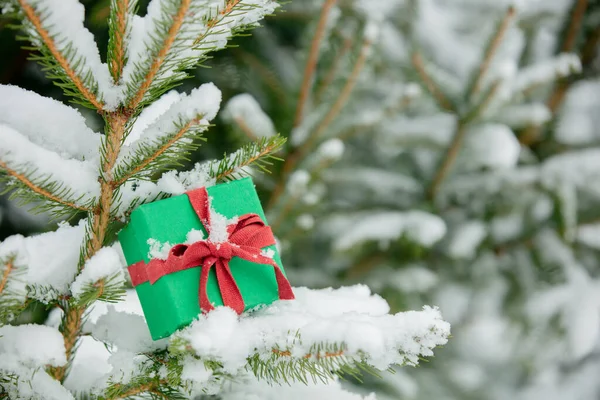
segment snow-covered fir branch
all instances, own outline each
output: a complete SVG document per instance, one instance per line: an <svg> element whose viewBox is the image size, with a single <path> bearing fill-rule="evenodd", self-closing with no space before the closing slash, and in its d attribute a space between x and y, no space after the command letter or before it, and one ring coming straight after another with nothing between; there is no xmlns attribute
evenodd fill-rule
<svg viewBox="0 0 600 400"><path fill-rule="evenodd" d="M422 307L422 311L391 313L387 302L364 286L317 290L296 287L296 300L282 300L240 316L225 306L198 316L195 322L166 339L153 341L125 271L126 262L115 237L137 206L243 176L253 168L269 171L287 141L274 133L266 115L256 115L258 122L247 123L250 114L238 110L257 105L247 101L229 107L230 120L261 138L218 160L197 164L188 171L170 170L184 162L219 112L222 93L213 83L204 84L184 95L170 90L214 51L225 48L232 36L256 25L280 6L275 0L151 0L145 17L136 15L137 1L110 1L107 57L102 56L91 32L84 26L84 6L76 0L10 0L2 12L21 21L21 28L48 76L77 104L95 110L104 123L102 133L90 127L77 109L14 86L0 86L1 177L8 190L23 201L38 201L41 209L74 222L60 222L56 229L33 236L12 235L0 243L0 398L49 399L101 398L114 399L141 397L191 398L206 393L234 399L240 395L240 382L248 382L256 394L273 397L280 384L291 384L290 393L342 394L348 398L362 398L341 390L337 378L384 372L395 366L413 366L449 340L450 328L436 308ZM368 61L377 34L374 23L355 27L362 40L352 53L353 63L336 100L323 100L322 113L298 152L291 154L278 190L289 191L288 178L304 168L316 177L320 169L339 160L344 152L343 140L325 134L350 100ZM35 301L45 304L51 314L43 324L21 324L22 312ZM321 34L332 35L331 22L325 15ZM317 39L312 57L319 54L321 41ZM312 86L313 70L305 83Z"/></svg>

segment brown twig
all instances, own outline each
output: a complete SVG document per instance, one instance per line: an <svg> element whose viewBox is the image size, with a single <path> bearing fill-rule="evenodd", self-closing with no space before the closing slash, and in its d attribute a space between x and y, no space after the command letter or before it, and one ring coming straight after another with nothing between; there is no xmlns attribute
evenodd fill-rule
<svg viewBox="0 0 600 400"><path fill-rule="evenodd" d="M159 148L151 155L140 163L128 173L124 176L117 180L110 183L116 188L120 186L128 180L132 178L136 174L143 170L166 151L184 135L188 132L191 127L199 123L203 119L199 117L190 121L181 127L177 133L167 142Z"/></svg>
<svg viewBox="0 0 600 400"><path fill-rule="evenodd" d="M344 350L340 350L336 352L325 352L324 354L316 353L314 354L310 353L306 354L301 358L308 359L314 356L318 359L338 357L344 356L345 352ZM291 351L286 350L282 351L283 350L274 349L271 351L275 354L279 356L286 357L291 357L292 355Z"/></svg>
<svg viewBox="0 0 600 400"><path fill-rule="evenodd" d="M252 130L245 121L245 120L239 117L234 117L234 121L246 136L252 141L256 141L257 139L256 135L254 134Z"/></svg>
<svg viewBox="0 0 600 400"><path fill-rule="evenodd" d="M575 39L580 31L584 15L587 8L587 0L578 0L573 9L566 32L566 36L561 49L562 53L572 51L575 45ZM556 83L551 93L546 102L547 107L551 112L553 116L559 108L564 100L565 96L573 81L565 78L563 78ZM541 135L544 128L543 126L530 126L523 131L519 138L520 143L526 146L530 146L537 142ZM600 29L598 29L590 35L583 46L582 53L582 65L584 66L593 61L593 57L586 56L590 50L589 46L596 47L600 37Z"/></svg>
<svg viewBox="0 0 600 400"><path fill-rule="evenodd" d="M5 268L3 272L2 276L0 280L0 295L1 295L7 284L9 275L13 271L14 267L14 259L9 259L7 263L5 264Z"/></svg>
<svg viewBox="0 0 600 400"><path fill-rule="evenodd" d="M320 138L322 134L336 118L346 104L355 86L359 76L363 69L369 53L371 42L366 39L351 73L338 97L322 121L308 137L303 144L288 156L282 168L280 178L269 201L268 209L273 207L283 193L288 176L293 171L297 164L301 161Z"/></svg>
<svg viewBox="0 0 600 400"><path fill-rule="evenodd" d="M572 11L569 24L567 30L561 49L562 52L568 52L572 51L575 45L576 39L579 33L588 4L588 0L577 0Z"/></svg>
<svg viewBox="0 0 600 400"><path fill-rule="evenodd" d="M312 85L313 76L316 70L320 48L325 32L328 16L332 8L336 4L337 0L325 0L322 9L316 30L311 45L309 54L305 68L295 115L294 127L299 126L304 116L304 110Z"/></svg>
<svg viewBox="0 0 600 400"><path fill-rule="evenodd" d="M330 86L337 75L341 61L346 54L350 51L353 42L350 38L346 38L343 45L341 49L333 61L315 96L315 102L319 103L323 95L328 88Z"/></svg>
<svg viewBox="0 0 600 400"><path fill-rule="evenodd" d="M155 78L162 66L166 57L171 49L180 30L190 6L192 0L182 0L179 8L177 12L173 17L173 21L171 25L161 48L157 54L148 70L142 83L136 93L129 102L128 107L130 109L136 109L139 104L143 99L145 95L150 88Z"/></svg>
<svg viewBox="0 0 600 400"><path fill-rule="evenodd" d="M425 69L423 58L419 52L414 52L411 58L412 63L425 87L431 95L436 101L440 107L448 111L454 112L454 107L451 101L450 101Z"/></svg>
<svg viewBox="0 0 600 400"><path fill-rule="evenodd" d="M82 95L98 110L103 110L103 105L89 89L84 84L63 54L58 49L55 42L52 38L47 30L43 27L42 22L39 16L35 11L35 9L24 0L18 0L21 7L26 17L31 23L40 37L41 40L61 67L65 73L77 88Z"/></svg>
<svg viewBox="0 0 600 400"><path fill-rule="evenodd" d="M110 61L111 73L115 82L120 82L125 60L125 53L124 40L127 30L127 15L129 7L129 0L120 0L116 2L116 8L115 13L117 21L116 22L116 28L114 31L114 56Z"/></svg>
<svg viewBox="0 0 600 400"><path fill-rule="evenodd" d="M90 209L65 200L60 198L56 196L44 189L40 187L35 184L24 175L19 173L12 169L8 167L6 163L0 161L0 169L5 170L7 174L13 177L18 180L27 187L33 192L43 197L47 200L78 210L83 211L90 211Z"/></svg>
<svg viewBox="0 0 600 400"><path fill-rule="evenodd" d="M108 130L104 159L102 164L101 193L98 203L91 214L92 222L92 227L89 238L85 246L86 252L85 260L89 259L103 247L110 220L110 210L112 205L115 188L112 182L112 173L121 147L126 125L129 119L129 115L119 110L106 115ZM74 349L81 334L81 327L86 307L68 304L62 319L61 332L63 336L66 356L69 363L72 358ZM67 366L51 369L54 379L62 381L66 378ZM79 270L84 269L81 264Z"/></svg>
<svg viewBox="0 0 600 400"><path fill-rule="evenodd" d="M470 99L477 94L481 88L481 85L486 74L489 69L491 62L503 39L507 31L511 21L514 19L516 13L515 8L511 5L507 10L503 18L500 22L495 32L480 64L478 72L473 82L474 82L469 94Z"/></svg>
<svg viewBox="0 0 600 400"><path fill-rule="evenodd" d="M453 138L440 166L437 171L431 184L428 195L430 199L433 199L437 193L441 184L449 172L451 167L455 161L457 157L467 131L466 127L461 120L459 121Z"/></svg>
<svg viewBox="0 0 600 400"><path fill-rule="evenodd" d="M228 0L225 6L225 8L218 13L217 17L210 19L206 24L207 28L204 34L200 35L193 43L195 45L199 44L203 40L211 34L211 29L217 26L222 19L226 16L233 11L234 7L239 4L241 0Z"/></svg>
<svg viewBox="0 0 600 400"><path fill-rule="evenodd" d="M268 146L254 156L249 159L247 159L244 163L237 166L224 171L219 174L215 178L217 182L221 181L233 173L237 170L250 165L260 158L265 156L273 152L276 147L272 146Z"/></svg>

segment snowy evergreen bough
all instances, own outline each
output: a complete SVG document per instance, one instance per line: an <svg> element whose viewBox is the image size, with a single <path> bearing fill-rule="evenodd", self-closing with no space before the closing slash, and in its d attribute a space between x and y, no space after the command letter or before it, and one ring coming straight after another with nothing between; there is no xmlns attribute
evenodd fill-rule
<svg viewBox="0 0 600 400"><path fill-rule="evenodd" d="M220 160L195 165L190 171L174 171L201 143L220 107L221 91L209 82L185 95L170 91L213 51L224 48L231 37L252 27L279 7L273 0L151 0L145 17L136 16L136 0L111 1L107 60L104 64L92 34L83 26L84 8L77 0L10 0L3 5L3 13L21 22L19 28L49 77L78 105L96 111L104 120L103 134L88 128L83 116L74 108L14 86L0 86L0 176L10 194L24 203L35 201L39 208L63 220L55 231L28 237L12 236L0 243L0 398L57 399L193 398L208 393L234 399L255 395L264 398L278 398L278 391L355 398L362 397L343 391L336 377L388 370L394 365L415 365L448 339L449 325L435 308L390 315L387 302L364 286L316 290L296 288L296 301L280 301L240 318L228 308L218 308L166 340L152 341L135 295L125 274L125 263L115 236L135 206L249 174L253 165L266 170L285 142L277 135L256 134L263 137ZM341 142L324 143L316 150L312 148L353 91L349 82L341 96L323 116L321 127L295 143L299 150L286 163L280 191L285 189L285 179L295 173L302 182L302 170L293 172L299 159L312 155L325 164L342 156ZM51 312L45 325L12 325L16 318L31 301L43 302ZM374 29L367 26L357 66L364 64ZM305 112L299 106L296 126L300 127ZM311 81L312 60L307 66L305 81ZM324 21L316 30L318 36L327 28ZM306 92L299 103L306 104ZM290 384L281 389L275 384Z"/></svg>

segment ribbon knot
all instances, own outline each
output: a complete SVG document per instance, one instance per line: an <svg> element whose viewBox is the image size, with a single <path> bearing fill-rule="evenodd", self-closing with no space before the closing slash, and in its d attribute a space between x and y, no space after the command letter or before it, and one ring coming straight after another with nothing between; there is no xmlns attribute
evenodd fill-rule
<svg viewBox="0 0 600 400"><path fill-rule="evenodd" d="M164 275L200 266L201 272L199 291L199 302L202 312L208 312L214 308L207 295L207 283L211 268L215 267L217 280L224 305L231 307L240 315L244 310L245 306L242 296L229 267L229 261L235 256L251 262L273 266L276 277L280 299L290 300L295 298L290 284L275 261L262 253L262 248L276 243L270 227L266 226L260 217L256 214L247 214L242 216L234 223L227 225L228 241L214 243L211 239L201 240L191 244L178 244L171 249L166 260L153 259L146 265L143 260L128 267L133 285L136 286L147 281L153 284ZM209 236L211 230L209 196L205 188L201 188L187 193L190 202Z"/></svg>

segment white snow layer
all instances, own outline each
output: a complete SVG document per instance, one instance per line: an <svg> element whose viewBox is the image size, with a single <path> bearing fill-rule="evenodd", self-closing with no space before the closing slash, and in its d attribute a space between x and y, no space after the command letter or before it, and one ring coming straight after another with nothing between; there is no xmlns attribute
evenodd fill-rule
<svg viewBox="0 0 600 400"><path fill-rule="evenodd" d="M150 146L155 146L167 138L174 137L184 124L191 123L194 119L199 119L198 123L202 130L207 129L211 120L214 119L219 109L221 100L221 92L213 83L208 83L200 86L199 88L193 89L189 95L184 94L180 94L178 100L167 98L165 102L171 103L170 108L154 118L154 122L148 125L139 136L132 139L129 145L123 146L117 162L117 167L126 161L144 148ZM149 111L150 114L159 113L159 109ZM161 104L161 109L165 106Z"/></svg>
<svg viewBox="0 0 600 400"><path fill-rule="evenodd" d="M123 265L118 252L114 247L105 247L101 249L85 263L83 271L77 277L71 285L71 293L77 300L84 293L86 288L94 284L101 279L113 278L110 285L123 285L125 282L125 277L123 271L125 265Z"/></svg>
<svg viewBox="0 0 600 400"><path fill-rule="evenodd" d="M57 50L63 54L77 54L77 63L71 62L71 67L75 69L78 76L85 82L84 78L93 80L97 84L100 100L105 103L105 109L112 110L116 108L122 99L123 89L115 85L106 64L101 62L99 51L93 35L84 25L85 15L84 6L77 0L29 0L28 2L41 17L42 26L54 40ZM34 36L38 36L34 29L30 27L29 33ZM87 88L92 92L92 86Z"/></svg>
<svg viewBox="0 0 600 400"><path fill-rule="evenodd" d="M468 157L464 157L463 162L472 167L485 167L501 169L514 167L517 163L520 155L521 147L519 142L512 130L505 125L497 124L486 124L481 126L477 126L471 129L467 134L467 142L465 145L465 152L468 152Z"/></svg>
<svg viewBox="0 0 600 400"><path fill-rule="evenodd" d="M177 344L182 338L189 346L190 356L183 361L183 385L190 396L205 390L227 394L227 399L253 399L306 398L301 396L313 395L317 398L334 398L358 400L362 397L341 391L338 382L331 382L327 385L316 383L276 386L255 382L256 378L249 376L246 367L248 358L258 353L260 357L271 358L274 349L290 353L281 357L303 358L309 354L316 359L313 346L325 343L344 344L344 360L363 359L382 371L392 364L416 365L421 357L431 356L433 348L445 344L450 333L450 325L442 319L438 309L426 307L421 311L412 311L389 315L389 305L380 296L372 294L365 285L336 289L311 290L306 288L295 288L296 301L279 301L256 311L239 316L228 307L219 307L172 336ZM97 302L93 305L83 330L96 340L110 345L111 352L88 337L83 343L75 358L74 371L83 368L89 372L77 380L69 378L65 384L72 391L101 393L110 378L126 383L138 373L146 357L140 354L166 348L170 339L153 341L146 326L137 296L131 289L124 300L113 305ZM224 371L234 374L236 383L226 385L204 365L204 360L214 360L223 364ZM201 360L192 357L190 353L195 353ZM88 368L91 362L96 368ZM367 395L366 400L375 399Z"/></svg>
<svg viewBox="0 0 600 400"><path fill-rule="evenodd" d="M10 168L21 174L25 174L31 179L43 180L50 177L51 181L55 181L63 185L67 189L77 205L83 205L99 195L100 189L96 164L89 161L81 161L69 158L67 159L52 151L44 148L31 141L24 135L9 126L0 124L0 135L2 142L0 149L0 160Z"/></svg>
<svg viewBox="0 0 600 400"><path fill-rule="evenodd" d="M92 131L86 124L85 119L77 110L58 101L12 85L0 85L0 124L6 125L25 136L32 142L41 147L57 153L64 159L72 158L78 160L94 160L98 159L101 136L97 133ZM32 118L32 112L36 114Z"/></svg>
<svg viewBox="0 0 600 400"><path fill-rule="evenodd" d="M63 366L66 362L66 358L63 337L57 329L41 325L28 324L16 326L7 325L0 327L0 376L5 377L11 376L15 378L8 380L2 386L8 393L9 399L62 400L74 399L72 395L44 370L44 366Z"/></svg>
<svg viewBox="0 0 600 400"><path fill-rule="evenodd" d="M343 343L345 359L362 359L382 371L394 364L416 365L422 356L431 356L433 347L445 344L450 331L450 325L441 319L440 313L436 308L426 307L421 311L413 311L389 315L389 305L380 296L371 294L367 286L358 285L336 289L311 290L306 288L295 288L296 301L278 301L269 306L240 318L229 308L221 307L206 315L201 316L199 320L175 335L188 342L195 354L204 359L212 359L221 362L225 371L235 373L246 366L248 356L258 353L264 357L270 357L275 349L288 352L290 358L319 357L314 353L314 346L325 343Z"/></svg>
<svg viewBox="0 0 600 400"><path fill-rule="evenodd" d="M180 100L181 94L174 90L172 90L162 96L144 109L135 121L131 129L124 142L124 144L128 146L140 138L148 127L159 119L164 113L168 111L171 106Z"/></svg>
<svg viewBox="0 0 600 400"><path fill-rule="evenodd" d="M561 143L572 145L584 145L592 143L598 140L600 136L598 128L600 125L600 114L596 111L600 109L600 79L593 80L581 81L574 84L568 92L566 99L562 107L557 125L556 138Z"/></svg>
<svg viewBox="0 0 600 400"><path fill-rule="evenodd" d="M348 218L348 228L339 231L333 245L338 250L346 250L367 241L389 242L398 239L404 235L424 246L430 247L441 239L446 233L446 225L440 217L423 211L413 210L414 211L400 212L386 211L363 214L353 218Z"/></svg>
<svg viewBox="0 0 600 400"><path fill-rule="evenodd" d="M276 134L275 126L269 116L264 112L259 104L251 94L241 94L231 98L225 107L222 116L224 120L230 123L235 123L248 128L255 137L270 137Z"/></svg>
<svg viewBox="0 0 600 400"><path fill-rule="evenodd" d="M184 72L177 71L175 67L182 65L190 67L196 64L206 53L224 48L235 29L243 26L254 25L266 15L272 13L278 6L277 2L270 0L241 0L229 14L223 15L218 23L211 27L205 23L212 17L220 15L220 11L225 9L225 0L215 0L208 2L204 0L193 0L171 47L165 56L166 61L157 72L154 82L164 82L165 79L183 76ZM128 48L129 59L123 70L123 84L131 84L135 82L135 76L145 69L149 68L151 60L146 56L152 53L153 46L153 39L162 38L159 27L165 22L169 22L175 15L165 15L164 11L173 9L172 5L170 0L152 0L148 6L146 17L133 16L132 26ZM199 38L203 40L199 43L194 43Z"/></svg>
<svg viewBox="0 0 600 400"><path fill-rule="evenodd" d="M0 259L8 259L14 257L14 264L20 267L26 269L26 273L22 279L24 284L41 286L52 289L48 291L38 291L29 295L43 302L47 302L60 294L66 294L76 274L80 253L80 249L77 244L83 242L86 224L84 220L76 226L70 226L62 223L56 231L25 237L18 235L11 236L0 244Z"/></svg>

